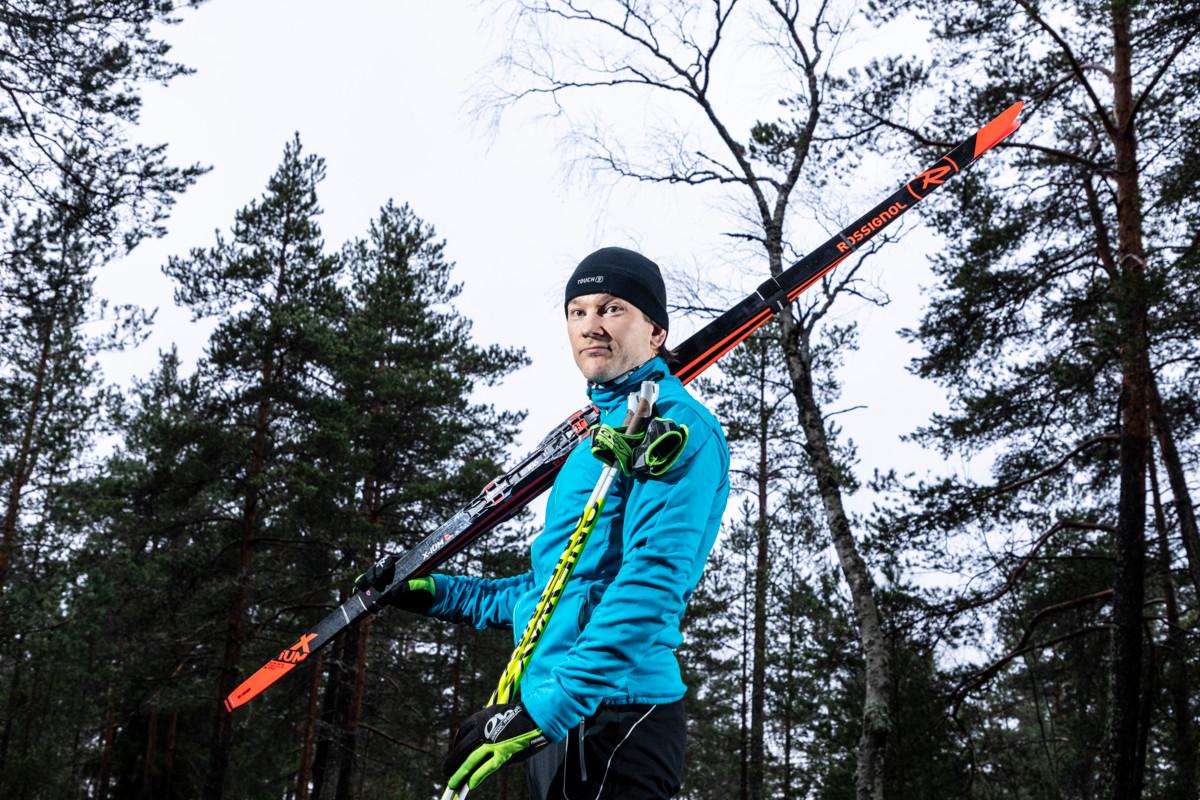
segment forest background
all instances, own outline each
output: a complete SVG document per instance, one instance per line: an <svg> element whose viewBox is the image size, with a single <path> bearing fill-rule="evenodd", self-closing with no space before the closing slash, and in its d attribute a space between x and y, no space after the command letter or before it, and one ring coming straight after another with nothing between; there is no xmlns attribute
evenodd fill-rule
<svg viewBox="0 0 1200 800"><path fill-rule="evenodd" d="M409 548L582 400L558 319L561 282L579 257L606 243L637 247L667 266L676 341L821 241L1015 100L1027 101L1020 132L811 291L694 385L724 423L736 460L731 511L685 622L689 751L685 798L1196 798L1199 597L1200 541L1196 525L1200 126L1200 22L1187 2L825 2L363 4L335 13L321 3L22 0L0 5L0 749L0 788L12 798L436 796L439 761L456 723L484 702L506 654L508 637L384 612L232 717L219 704L230 688L348 594L353 578L382 551ZM445 569L487 575L517 572L538 521L537 501L527 514L478 542ZM479 796L523 797L520 769L505 769Z"/></svg>

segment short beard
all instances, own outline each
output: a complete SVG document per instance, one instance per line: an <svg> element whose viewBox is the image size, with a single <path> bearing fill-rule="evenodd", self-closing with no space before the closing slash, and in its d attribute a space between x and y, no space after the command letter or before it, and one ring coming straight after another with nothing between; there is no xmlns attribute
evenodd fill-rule
<svg viewBox="0 0 1200 800"><path fill-rule="evenodd" d="M607 384L625 376L639 369L658 354L652 354L641 361L621 370L615 374L601 373L592 378L588 378L589 384L596 385L600 385Z"/></svg>

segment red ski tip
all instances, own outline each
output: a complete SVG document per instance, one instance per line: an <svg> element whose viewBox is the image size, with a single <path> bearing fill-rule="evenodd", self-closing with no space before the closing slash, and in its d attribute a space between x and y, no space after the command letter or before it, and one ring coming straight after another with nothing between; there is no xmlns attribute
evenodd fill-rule
<svg viewBox="0 0 1200 800"><path fill-rule="evenodd" d="M1023 101L1017 101L978 131L975 137L974 157L977 158L1000 141L1018 129L1020 122L1017 118L1023 107Z"/></svg>

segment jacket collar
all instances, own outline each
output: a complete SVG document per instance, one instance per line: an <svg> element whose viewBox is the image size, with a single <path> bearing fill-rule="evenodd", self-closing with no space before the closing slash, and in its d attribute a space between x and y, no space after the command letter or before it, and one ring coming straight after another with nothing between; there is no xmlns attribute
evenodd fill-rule
<svg viewBox="0 0 1200 800"><path fill-rule="evenodd" d="M625 405L628 395L636 391L642 382L648 380L660 380L670 374L666 363L662 358L655 356L640 366L606 383L599 384L589 383L587 393L592 402L603 411L610 411L614 408Z"/></svg>

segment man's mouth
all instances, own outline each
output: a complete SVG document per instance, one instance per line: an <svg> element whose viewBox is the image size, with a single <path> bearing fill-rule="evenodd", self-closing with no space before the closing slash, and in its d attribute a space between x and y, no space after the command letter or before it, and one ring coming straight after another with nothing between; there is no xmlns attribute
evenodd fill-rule
<svg viewBox="0 0 1200 800"><path fill-rule="evenodd" d="M609 352L609 348L606 346L592 346L581 349L581 353L585 355L590 354Z"/></svg>

